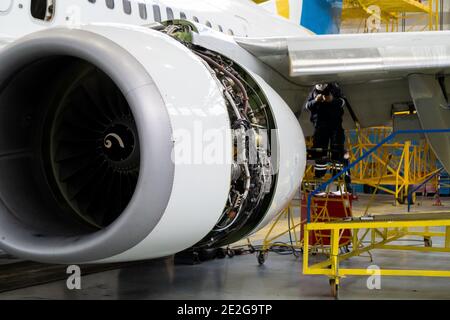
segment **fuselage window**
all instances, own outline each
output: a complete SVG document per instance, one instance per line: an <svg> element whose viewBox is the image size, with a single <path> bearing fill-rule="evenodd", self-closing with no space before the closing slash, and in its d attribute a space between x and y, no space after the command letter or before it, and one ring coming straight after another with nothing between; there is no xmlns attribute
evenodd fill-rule
<svg viewBox="0 0 450 320"><path fill-rule="evenodd" d="M168 7L166 8L167 20L173 20L174 18L174 14L172 9Z"/></svg>
<svg viewBox="0 0 450 320"><path fill-rule="evenodd" d="M186 20L187 18L186 14L184 12L180 12L180 19L182 19Z"/></svg>
<svg viewBox="0 0 450 320"><path fill-rule="evenodd" d="M111 9L115 9L113 8L115 7L114 0L106 0L106 4L107 8Z"/></svg>
<svg viewBox="0 0 450 320"><path fill-rule="evenodd" d="M218 25L218 30L221 32L223 32L223 29L221 25Z"/></svg>
<svg viewBox="0 0 450 320"><path fill-rule="evenodd" d="M31 3L30 10L31 8L31 14L33 18L45 21L49 21L53 18L54 12L54 0L32 0Z"/></svg>
<svg viewBox="0 0 450 320"><path fill-rule="evenodd" d="M96 0L88 0L88 2L95 4L96 2Z"/></svg>
<svg viewBox="0 0 450 320"><path fill-rule="evenodd" d="M208 21L205 22L207 23L205 23L207 27L212 28L212 24Z"/></svg>
<svg viewBox="0 0 450 320"><path fill-rule="evenodd" d="M229 35L234 36L234 34L233 30L229 29L228 32Z"/></svg>
<svg viewBox="0 0 450 320"><path fill-rule="evenodd" d="M131 2L128 0L123 0L123 8L125 13L129 15L131 14L132 10L131 6Z"/></svg>
<svg viewBox="0 0 450 320"><path fill-rule="evenodd" d="M147 8L145 4L143 3L139 3L139 12L141 19L146 20L147 20L148 17L147 12Z"/></svg>
<svg viewBox="0 0 450 320"><path fill-rule="evenodd" d="M193 16L194 23L195 22L197 22L198 24L199 20L196 16Z"/></svg>
<svg viewBox="0 0 450 320"><path fill-rule="evenodd" d="M153 5L153 13L154 21L157 22L161 22L161 14L160 7L157 5Z"/></svg>

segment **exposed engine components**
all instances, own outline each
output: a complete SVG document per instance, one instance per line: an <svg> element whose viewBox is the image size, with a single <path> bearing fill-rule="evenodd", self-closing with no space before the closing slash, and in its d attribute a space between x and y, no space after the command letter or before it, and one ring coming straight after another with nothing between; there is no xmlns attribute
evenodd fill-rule
<svg viewBox="0 0 450 320"><path fill-rule="evenodd" d="M206 237L208 246L216 244L238 229L255 215L265 210L263 200L270 198L274 180L272 176L274 172L271 161L270 129L275 129L271 117L267 112L265 98L262 94L258 94L259 89L246 73L231 61L218 54L205 50L194 48L194 52L206 62L222 87L224 96L226 98L233 136L233 167L240 167L238 179L236 170L232 170L232 182L230 188L230 192L226 206L220 219L211 234Z"/></svg>
<svg viewBox="0 0 450 320"><path fill-rule="evenodd" d="M118 262L165 257L190 248L215 248L235 242L260 229L288 204L298 187L305 164L304 139L297 120L281 97L253 70L214 50L200 45L201 25L171 23L153 28L112 25L83 25L76 29L52 28L35 33L6 45L0 55L0 103L3 107L0 121L0 193L0 249L22 259L61 264ZM215 149L220 161L209 161L210 150ZM219 143L206 134L219 132Z"/></svg>
<svg viewBox="0 0 450 320"><path fill-rule="evenodd" d="M227 104L233 139L233 158L230 191L223 213L212 232L197 245L201 246L206 245L210 247L219 244L231 236L251 219L260 220L256 217L266 210L270 202L274 184L274 172L271 161L271 130L275 128L272 116L266 107L268 103L261 90L248 73L232 61L219 54L191 44L192 34L196 28L189 23L175 21L167 24L163 32L178 40L204 61L206 66L221 88Z"/></svg>

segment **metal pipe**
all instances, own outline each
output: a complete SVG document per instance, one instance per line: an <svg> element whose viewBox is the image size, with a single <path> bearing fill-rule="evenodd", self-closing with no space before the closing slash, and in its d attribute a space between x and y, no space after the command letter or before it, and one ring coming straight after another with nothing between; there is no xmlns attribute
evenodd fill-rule
<svg viewBox="0 0 450 320"><path fill-rule="evenodd" d="M209 63L220 69L222 71L236 83L240 89L243 95L244 109L244 113L246 114L249 108L249 98L244 86L240 80L230 72L227 70L221 65L215 61L211 58L197 51L194 51L194 52Z"/></svg>

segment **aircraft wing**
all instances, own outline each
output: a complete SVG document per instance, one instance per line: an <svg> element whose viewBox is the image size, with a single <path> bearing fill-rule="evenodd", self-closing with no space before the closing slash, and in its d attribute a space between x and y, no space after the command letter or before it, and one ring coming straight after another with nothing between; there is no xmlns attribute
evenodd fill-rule
<svg viewBox="0 0 450 320"><path fill-rule="evenodd" d="M278 38L236 38L239 45L292 81L302 86L312 85L319 82L337 81L343 89L361 126L366 127L385 124L391 122L393 112L399 106L407 106L413 104L416 108L420 124L423 129L439 129L450 128L450 112L447 92L450 92L450 86L443 80L450 74L450 32L356 34ZM450 170L450 134L434 134L427 137L436 154L448 171Z"/></svg>
<svg viewBox="0 0 450 320"><path fill-rule="evenodd" d="M358 34L280 38L240 38L236 39L241 46L268 64L278 68L282 62L289 68L283 72L300 84L311 84L326 80L337 80L341 83L352 83L377 79L382 80L404 77L415 72L423 72L436 73L445 71L450 65L450 32L420 32L418 33L396 33Z"/></svg>

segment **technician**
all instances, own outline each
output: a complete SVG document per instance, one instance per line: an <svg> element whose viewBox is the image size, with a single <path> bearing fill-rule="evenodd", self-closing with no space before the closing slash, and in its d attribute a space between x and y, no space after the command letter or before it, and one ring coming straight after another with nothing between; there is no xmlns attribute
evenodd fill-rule
<svg viewBox="0 0 450 320"><path fill-rule="evenodd" d="M313 138L313 149L311 155L316 161L315 170L315 175L318 179L326 175L329 158L329 154L331 154L331 161L338 165L343 163L345 151L344 147L345 141L345 133L342 124L344 112L344 108L346 103L339 86L335 83L326 83L322 84L316 84L309 96L305 107L309 111L311 115L310 119L314 126L315 130Z"/></svg>

